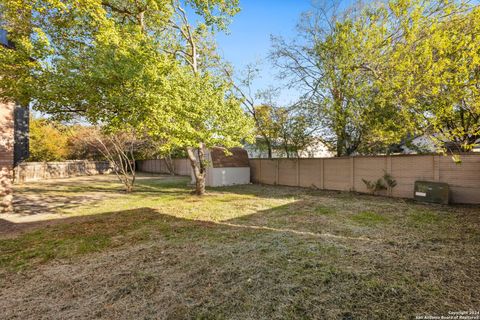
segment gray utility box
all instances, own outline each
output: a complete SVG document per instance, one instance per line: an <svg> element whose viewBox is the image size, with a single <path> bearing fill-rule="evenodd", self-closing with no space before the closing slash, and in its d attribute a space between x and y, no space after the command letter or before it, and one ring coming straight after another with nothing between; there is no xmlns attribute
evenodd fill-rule
<svg viewBox="0 0 480 320"><path fill-rule="evenodd" d="M447 204L449 203L449 187L447 183L438 182L420 181L416 181L414 188L414 199L418 201L434 203Z"/></svg>

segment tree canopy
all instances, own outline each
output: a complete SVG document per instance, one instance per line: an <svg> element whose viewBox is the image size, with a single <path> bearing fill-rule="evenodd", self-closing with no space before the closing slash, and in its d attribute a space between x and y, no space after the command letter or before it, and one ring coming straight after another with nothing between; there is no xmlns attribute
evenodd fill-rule
<svg viewBox="0 0 480 320"><path fill-rule="evenodd" d="M292 84L304 91L304 106L312 116L316 116L321 128L320 134L325 143L335 150L338 156L360 153L388 153L392 145L422 134L427 134L436 140L440 149L453 151L469 151L480 137L479 80L480 39L478 33L480 24L479 7L458 1L391 0L393 1L365 5L358 4L344 11L339 11L337 7L318 7L304 17L300 25L301 40L289 43L279 37L274 40L273 60L282 71L281 75L292 80Z"/></svg>

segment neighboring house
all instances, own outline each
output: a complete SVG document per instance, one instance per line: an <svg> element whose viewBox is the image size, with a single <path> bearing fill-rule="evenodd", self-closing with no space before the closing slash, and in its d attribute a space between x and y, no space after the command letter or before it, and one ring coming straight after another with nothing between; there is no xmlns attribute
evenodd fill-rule
<svg viewBox="0 0 480 320"><path fill-rule="evenodd" d="M309 146L304 150L303 149L300 153L300 158L325 158L334 157L335 153L329 150L327 146L322 142L318 139L316 139L315 143Z"/></svg>
<svg viewBox="0 0 480 320"><path fill-rule="evenodd" d="M431 137L426 135L422 135L414 138L409 143L405 143L401 144L399 148L402 152L404 154L431 153L435 153L438 149Z"/></svg>
<svg viewBox="0 0 480 320"><path fill-rule="evenodd" d="M300 158L322 158L333 157L334 153L329 150L324 143L317 139L315 143L300 152ZM264 149L258 148L258 146L254 144L250 144L246 143L248 144L244 144L244 149L248 151L249 158L268 158L268 151ZM272 158L287 158L284 150L278 147L274 147L272 151ZM296 156L290 155L290 158L294 158Z"/></svg>
<svg viewBox="0 0 480 320"><path fill-rule="evenodd" d="M439 149L436 145L431 136L426 135L422 135L414 138L408 143L402 143L399 147L402 151L402 153L407 154L430 153L435 153L439 151ZM458 151L458 146L454 146L454 144L446 142L445 146L452 151ZM480 152L480 138L477 142L477 145L473 148L472 152Z"/></svg>
<svg viewBox="0 0 480 320"><path fill-rule="evenodd" d="M12 209L12 192L11 185L13 177L13 169L18 163L28 157L28 109L23 108L11 102L0 101L0 212Z"/></svg>

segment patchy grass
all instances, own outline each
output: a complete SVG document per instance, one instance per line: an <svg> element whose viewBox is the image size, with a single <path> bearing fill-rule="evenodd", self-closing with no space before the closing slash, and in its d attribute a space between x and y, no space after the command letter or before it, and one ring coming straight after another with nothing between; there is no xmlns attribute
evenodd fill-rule
<svg viewBox="0 0 480 320"><path fill-rule="evenodd" d="M21 212L11 217L0 243L0 307L2 318L35 318L41 315L46 318L239 319L409 319L421 314L442 315L452 311L475 309L480 305L478 255L480 240L480 211L478 207L453 207L424 205L402 200L334 192L326 192L295 188L252 185L210 189L208 195L202 198L191 195L186 178L159 177L141 177L135 194L124 194L113 177L105 176L33 184L17 188ZM27 203L40 193L43 202Z"/></svg>
<svg viewBox="0 0 480 320"><path fill-rule="evenodd" d="M335 214L335 210L332 209L332 208L324 206L318 206L314 208L315 213L322 215L331 215Z"/></svg>
<svg viewBox="0 0 480 320"><path fill-rule="evenodd" d="M451 215L444 213L427 210L416 210L412 212L408 215L410 222L414 226L422 227L427 226L434 226L445 221L450 221Z"/></svg>
<svg viewBox="0 0 480 320"><path fill-rule="evenodd" d="M389 220L386 216L374 212L368 211L363 211L357 214L356 214L351 217L351 220L358 223L362 225L370 226L374 226L385 223Z"/></svg>

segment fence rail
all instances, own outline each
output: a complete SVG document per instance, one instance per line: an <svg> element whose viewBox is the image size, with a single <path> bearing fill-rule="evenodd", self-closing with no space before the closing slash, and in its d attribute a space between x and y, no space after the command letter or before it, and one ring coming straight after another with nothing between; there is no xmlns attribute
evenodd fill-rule
<svg viewBox="0 0 480 320"><path fill-rule="evenodd" d="M77 176L82 176L102 174L107 174L111 172L111 166L109 162L105 161L72 160L74 161L56 162L23 162L16 166L14 170L14 182L18 183L59 178L65 178Z"/></svg>
<svg viewBox="0 0 480 320"><path fill-rule="evenodd" d="M309 187L315 187L321 189L348 191L369 192L362 179L374 181L383 176L385 172L390 173L397 182L397 186L392 191L392 197L412 198L414 191L414 181L421 180L445 182L449 184L451 192L451 200L455 203L480 204L480 155L464 154L461 158L461 164L457 164L452 161L451 157L438 155L411 155L389 156L355 157L303 159L250 159L251 173L251 182L264 184Z"/></svg>
<svg viewBox="0 0 480 320"><path fill-rule="evenodd" d="M152 160L145 160L137 161L136 166L137 164L137 170L141 172L151 173L155 173L170 174L168 167L164 159L156 159ZM190 175L191 169L190 163L188 159L172 159L173 168L175 174L180 175Z"/></svg>

